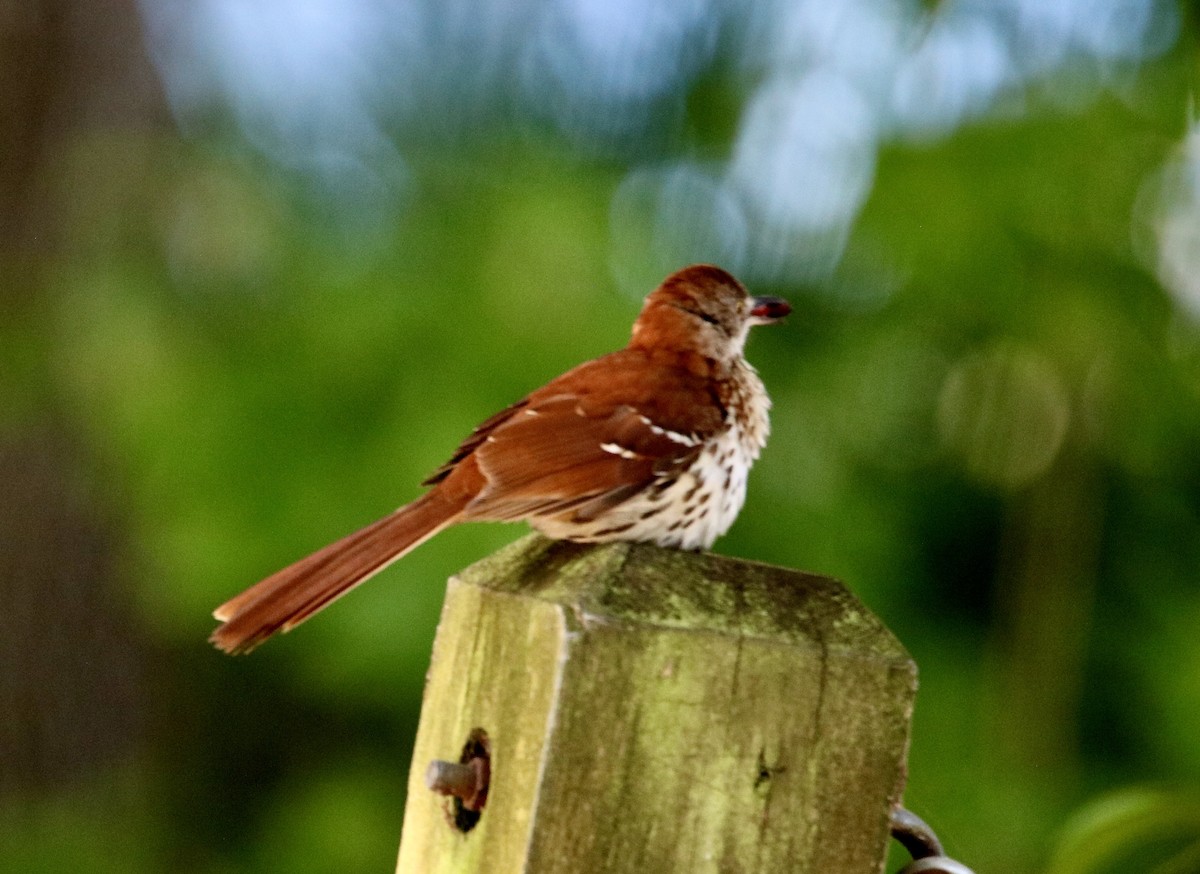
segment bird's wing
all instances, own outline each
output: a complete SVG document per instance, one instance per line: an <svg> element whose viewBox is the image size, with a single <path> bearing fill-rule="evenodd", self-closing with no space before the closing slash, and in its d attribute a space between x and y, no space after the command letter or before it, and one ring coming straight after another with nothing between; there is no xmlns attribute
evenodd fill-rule
<svg viewBox="0 0 1200 874"><path fill-rule="evenodd" d="M517 519L535 515L559 515L569 512L575 521L589 520L656 483L672 480L696 458L707 438L724 426L724 411L712 393L710 378L684 366L667 366L627 350L587 363L554 381L489 422L486 431L478 430L468 451L486 483L468 507L465 516L488 519Z"/></svg>
<svg viewBox="0 0 1200 874"><path fill-rule="evenodd" d="M493 415L478 425L466 439L460 444L451 457L420 484L424 486L433 486L445 479L463 460L469 456L482 444L494 430L528 405L530 399L526 398Z"/></svg>

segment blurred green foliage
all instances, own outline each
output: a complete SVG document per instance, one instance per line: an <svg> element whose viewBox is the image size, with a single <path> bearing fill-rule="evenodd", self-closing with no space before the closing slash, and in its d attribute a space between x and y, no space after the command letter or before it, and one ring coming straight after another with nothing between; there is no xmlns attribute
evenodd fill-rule
<svg viewBox="0 0 1200 874"><path fill-rule="evenodd" d="M1076 812L1062 832L1047 874L1113 874L1134 870L1155 874L1182 874L1200 869L1200 800L1192 793L1145 786L1133 786L1095 799Z"/></svg>
<svg viewBox="0 0 1200 874"><path fill-rule="evenodd" d="M186 142L170 132L108 129L78 133L42 170L62 239L44 254L2 256L0 441L67 434L62 475L114 539L115 602L141 664L137 739L120 755L51 783L0 796L0 857L20 871L387 871L398 840L408 753L445 577L522 533L517 527L477 526L447 531L313 623L245 659L222 659L205 645L211 607L264 574L405 502L475 423L571 365L622 345L639 303L613 275L650 275L652 242L611 227L610 202L629 165L591 159L540 134L411 143L398 221L383 232L320 209L317 195L223 134ZM911 649L922 671L907 800L977 872L1200 871L1194 799L1126 786L1170 782L1191 798L1200 782L1200 326L1166 294L1155 273L1156 179L1180 154L1196 72L1195 22L1188 21L1179 44L1091 101L1067 106L1031 87L1019 110L979 120L943 138L889 144L837 270L820 280L775 282L797 309L786 327L756 334L749 351L775 399L772 442L752 476L746 511L719 551L835 575L847 581ZM735 72L714 71L687 101L693 131L672 149L726 150L745 93ZM5 669L29 670L44 654L22 650ZM1149 842L1157 868L1130 861Z"/></svg>

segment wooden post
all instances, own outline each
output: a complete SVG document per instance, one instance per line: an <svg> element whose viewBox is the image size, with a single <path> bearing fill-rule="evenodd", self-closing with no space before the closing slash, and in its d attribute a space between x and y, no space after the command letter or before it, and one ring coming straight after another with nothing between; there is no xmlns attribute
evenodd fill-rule
<svg viewBox="0 0 1200 874"><path fill-rule="evenodd" d="M896 639L842 585L833 580L742 560L629 544L577 546L530 535L450 579L428 679L410 776L398 874L580 874L700 874L704 872L866 874L882 871L887 848L889 811L902 792L916 668ZM480 750L484 731L490 769L485 806L477 816L461 809L456 825L447 799L426 788L425 776L432 760L457 761L473 730L474 753Z"/></svg>

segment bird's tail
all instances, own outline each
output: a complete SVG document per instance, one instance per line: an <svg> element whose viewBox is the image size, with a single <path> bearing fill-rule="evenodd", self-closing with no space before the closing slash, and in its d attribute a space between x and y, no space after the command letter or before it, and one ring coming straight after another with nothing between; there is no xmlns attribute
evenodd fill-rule
<svg viewBox="0 0 1200 874"><path fill-rule="evenodd" d="M412 503L271 575L218 607L212 615L223 623L210 635L210 642L227 653L246 653L277 632L290 630L442 529L458 520L462 504L446 498L440 489L434 489Z"/></svg>

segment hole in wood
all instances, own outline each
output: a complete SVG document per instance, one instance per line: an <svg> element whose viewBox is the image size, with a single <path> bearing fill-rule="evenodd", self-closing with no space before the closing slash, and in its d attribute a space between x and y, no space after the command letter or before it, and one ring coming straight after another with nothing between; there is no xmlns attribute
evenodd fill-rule
<svg viewBox="0 0 1200 874"><path fill-rule="evenodd" d="M457 763L435 760L430 763L425 776L426 785L430 790L452 797L446 812L448 820L454 828L466 834L477 825L486 802L490 780L490 745L487 733L481 728L475 728L470 733Z"/></svg>

